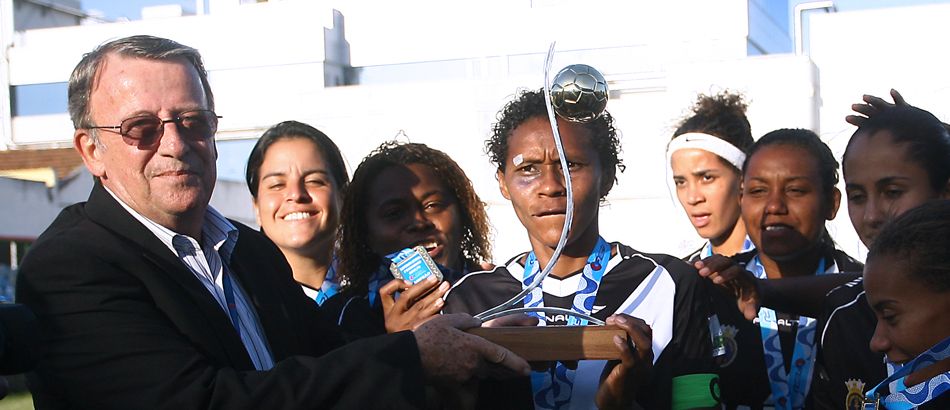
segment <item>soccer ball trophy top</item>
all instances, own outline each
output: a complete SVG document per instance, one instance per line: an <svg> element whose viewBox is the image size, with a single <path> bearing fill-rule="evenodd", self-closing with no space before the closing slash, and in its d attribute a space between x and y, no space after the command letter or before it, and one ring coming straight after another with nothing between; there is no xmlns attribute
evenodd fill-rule
<svg viewBox="0 0 950 410"><path fill-rule="evenodd" d="M584 123L594 120L604 112L608 99L607 83L603 75L593 67L583 64L572 64L559 71L554 78L551 87L551 97L552 103L558 116L569 121L577 123Z"/></svg>

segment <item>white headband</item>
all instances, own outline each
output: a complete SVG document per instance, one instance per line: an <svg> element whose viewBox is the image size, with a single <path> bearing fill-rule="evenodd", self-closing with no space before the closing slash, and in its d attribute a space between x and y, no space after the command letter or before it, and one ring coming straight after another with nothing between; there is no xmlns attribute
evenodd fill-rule
<svg viewBox="0 0 950 410"><path fill-rule="evenodd" d="M686 133L678 136L669 142L667 149L667 160L670 161L672 154L676 151L683 149L698 149L710 152L722 158L742 171L743 166L746 156L740 149L728 142L720 138L708 134L700 133Z"/></svg>

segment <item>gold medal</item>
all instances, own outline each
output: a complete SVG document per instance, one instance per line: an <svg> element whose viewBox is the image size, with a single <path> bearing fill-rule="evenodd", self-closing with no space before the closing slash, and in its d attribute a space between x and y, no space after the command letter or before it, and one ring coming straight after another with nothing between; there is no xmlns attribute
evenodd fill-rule
<svg viewBox="0 0 950 410"><path fill-rule="evenodd" d="M845 408L848 410L860 410L864 409L864 404L866 399L864 393L864 389L865 383L859 379L848 379L845 383L849 391L845 402Z"/></svg>

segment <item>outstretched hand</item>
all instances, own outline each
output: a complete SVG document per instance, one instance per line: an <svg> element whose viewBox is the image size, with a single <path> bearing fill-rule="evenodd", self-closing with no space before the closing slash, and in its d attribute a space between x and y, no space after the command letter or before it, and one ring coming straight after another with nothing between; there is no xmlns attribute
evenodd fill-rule
<svg viewBox="0 0 950 410"><path fill-rule="evenodd" d="M606 323L610 325L615 325L625 330L627 334L627 340L614 335L614 342L621 354L621 360L612 360L606 364L601 377L601 382L594 401L599 409L624 409L631 408L635 399L635 395L641 385L649 379L653 362L652 337L652 328L642 320L625 314L616 314L607 318Z"/></svg>
<svg viewBox="0 0 950 410"><path fill-rule="evenodd" d="M443 297L450 288L449 282L439 282L435 275L430 277L414 285L404 280L392 280L380 288L379 294L384 313L386 330L390 333L413 329L441 311L444 304ZM401 292L398 300L394 294Z"/></svg>
<svg viewBox="0 0 950 410"><path fill-rule="evenodd" d="M897 106L908 106L908 104L897 90L891 88L890 93L894 103L890 103L879 97L868 95L864 95L862 99L864 103L854 104L851 106L852 110L861 115L850 115L846 116L846 121L851 124L859 127L863 125L865 121L882 111Z"/></svg>
<svg viewBox="0 0 950 410"><path fill-rule="evenodd" d="M762 290L758 279L750 272L730 258L717 254L715 254L694 263L694 267L698 270L700 276L708 279L713 283L723 288L736 298L737 306L747 320L752 320L757 317L759 308L762 303Z"/></svg>

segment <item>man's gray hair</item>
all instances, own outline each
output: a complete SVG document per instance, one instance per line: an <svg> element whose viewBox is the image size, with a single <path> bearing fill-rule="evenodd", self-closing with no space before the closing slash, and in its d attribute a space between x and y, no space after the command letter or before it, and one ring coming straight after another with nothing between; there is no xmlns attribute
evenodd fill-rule
<svg viewBox="0 0 950 410"><path fill-rule="evenodd" d="M75 68L70 77L68 87L68 110L75 129L80 129L93 126L89 104L93 87L97 78L100 67L108 55L113 54L128 57L156 60L169 60L183 58L190 63L197 71L207 99L208 109L214 110L213 95L208 81L207 72L204 67L201 56L197 50L168 39L145 35L136 35L115 40L105 43L85 55Z"/></svg>

